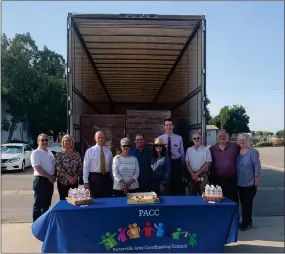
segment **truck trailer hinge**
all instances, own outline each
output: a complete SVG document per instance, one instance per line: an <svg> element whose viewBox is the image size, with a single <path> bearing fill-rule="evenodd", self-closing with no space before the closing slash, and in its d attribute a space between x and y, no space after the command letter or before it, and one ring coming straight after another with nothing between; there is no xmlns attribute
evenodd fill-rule
<svg viewBox="0 0 285 254"><path fill-rule="evenodd" d="M206 70L204 68L202 71L203 74L206 74Z"/></svg>
<svg viewBox="0 0 285 254"><path fill-rule="evenodd" d="M67 28L69 31L70 27L70 19L69 17L67 24Z"/></svg>
<svg viewBox="0 0 285 254"><path fill-rule="evenodd" d="M71 72L69 66L67 69L68 74L69 73Z"/></svg>

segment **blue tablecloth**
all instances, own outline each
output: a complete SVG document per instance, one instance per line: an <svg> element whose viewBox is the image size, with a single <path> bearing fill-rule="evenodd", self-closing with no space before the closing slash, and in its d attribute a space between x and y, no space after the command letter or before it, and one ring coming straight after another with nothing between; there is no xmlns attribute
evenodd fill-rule
<svg viewBox="0 0 285 254"><path fill-rule="evenodd" d="M43 243L41 252L48 253L72 253L133 252L213 252L223 252L224 244L237 241L238 223L238 208L235 203L225 198L222 202L213 204L204 202L201 197L184 196L180 197L161 197L161 204L142 205L127 205L127 198L118 198L96 199L92 205L83 207L77 207L70 204L65 201L61 201L39 218L32 226L33 235Z"/></svg>

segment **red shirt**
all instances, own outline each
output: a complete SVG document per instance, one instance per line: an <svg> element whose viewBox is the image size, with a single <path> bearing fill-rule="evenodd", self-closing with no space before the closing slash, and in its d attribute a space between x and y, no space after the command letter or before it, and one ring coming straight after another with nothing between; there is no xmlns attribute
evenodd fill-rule
<svg viewBox="0 0 285 254"><path fill-rule="evenodd" d="M141 231L144 232L145 232L145 236L147 237L151 237L151 233L156 231L151 227L149 226L147 227L146 227Z"/></svg>
<svg viewBox="0 0 285 254"><path fill-rule="evenodd" d="M237 167L236 165L238 156L240 149L239 145L235 143L228 142L224 150L221 150L221 149L218 144L214 145L210 147L211 157L212 155L212 161L210 169L210 175L223 178L230 178L236 175L237 173Z"/></svg>

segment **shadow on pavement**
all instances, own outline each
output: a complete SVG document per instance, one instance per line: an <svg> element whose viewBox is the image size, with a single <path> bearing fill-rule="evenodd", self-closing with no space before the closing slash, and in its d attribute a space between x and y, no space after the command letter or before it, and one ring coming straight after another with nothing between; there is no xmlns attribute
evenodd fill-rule
<svg viewBox="0 0 285 254"><path fill-rule="evenodd" d="M275 247L258 245L254 245L240 244L241 245L231 246L226 246L224 250L225 253L284 253L284 247Z"/></svg>
<svg viewBox="0 0 285 254"><path fill-rule="evenodd" d="M262 168L261 172L260 181L260 187L284 187L284 180L285 172L279 171L272 169Z"/></svg>
<svg viewBox="0 0 285 254"><path fill-rule="evenodd" d="M260 253L264 252L269 253L284 253L284 216L277 216L275 217L261 217L253 219L254 227L250 230L245 232L239 231L238 242L230 244L225 247L225 252L238 253L236 252L247 253Z"/></svg>
<svg viewBox="0 0 285 254"><path fill-rule="evenodd" d="M34 172L32 167L27 167L24 172L18 171L14 170L16 171L4 171L0 173L3 175L18 175L16 176L23 175L32 175L33 173Z"/></svg>

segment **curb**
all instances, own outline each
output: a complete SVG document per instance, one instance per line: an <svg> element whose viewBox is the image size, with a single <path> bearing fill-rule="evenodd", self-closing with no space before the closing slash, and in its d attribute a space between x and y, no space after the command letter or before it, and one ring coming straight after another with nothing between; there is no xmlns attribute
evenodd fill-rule
<svg viewBox="0 0 285 254"><path fill-rule="evenodd" d="M5 190L0 193L3 195L29 195L34 194L34 191L32 190ZM54 190L54 194L58 194L58 190Z"/></svg>
<svg viewBox="0 0 285 254"><path fill-rule="evenodd" d="M284 172L284 168L271 165L265 164L261 164L261 167L265 167L271 169L282 172Z"/></svg>

